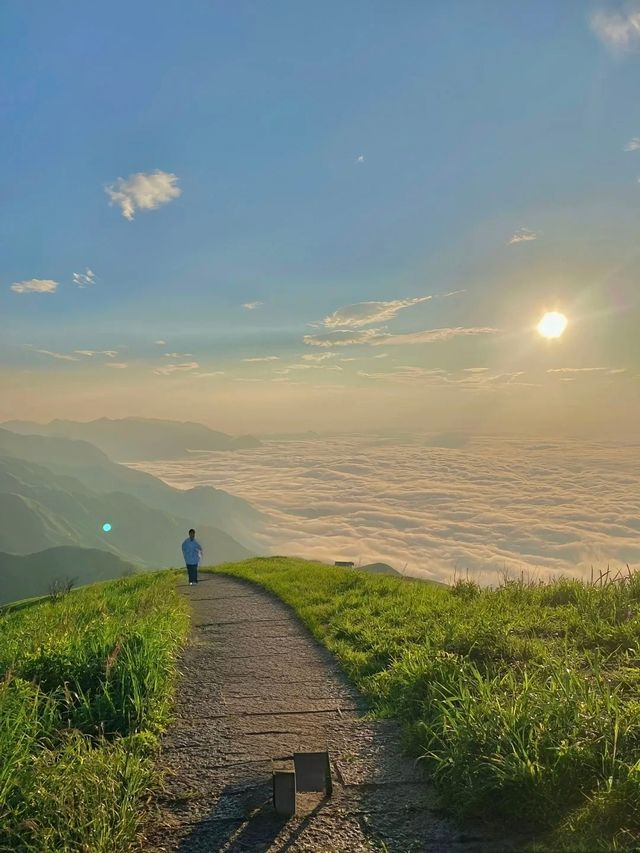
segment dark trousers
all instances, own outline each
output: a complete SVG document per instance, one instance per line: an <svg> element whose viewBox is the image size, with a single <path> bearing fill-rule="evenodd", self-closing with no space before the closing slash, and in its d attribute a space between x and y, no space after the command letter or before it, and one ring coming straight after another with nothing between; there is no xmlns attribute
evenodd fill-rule
<svg viewBox="0 0 640 853"><path fill-rule="evenodd" d="M190 583L198 583L198 577L197 572L198 568L198 564L194 564L190 565L188 563L186 567L188 572L188 579Z"/></svg>

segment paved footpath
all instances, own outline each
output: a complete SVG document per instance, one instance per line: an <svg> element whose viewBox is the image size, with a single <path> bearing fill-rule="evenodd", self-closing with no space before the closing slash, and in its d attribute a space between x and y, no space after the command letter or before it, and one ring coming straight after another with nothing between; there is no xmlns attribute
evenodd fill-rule
<svg viewBox="0 0 640 853"><path fill-rule="evenodd" d="M160 763L167 772L166 791L158 803L159 811L147 836L146 851L184 851L188 853L263 853L279 851L314 853L381 851L445 853L485 853L514 849L477 827L461 829L436 810L434 792L413 762L402 755L400 730L396 722L363 720L366 707L341 673L333 657L316 642L287 606L258 587L232 578L204 574L198 586L182 588L193 604L193 631L181 658L175 722L164 736ZM271 760L297 752L329 749L334 789L329 800L313 794L299 795L299 814L287 821L275 815L271 802Z"/></svg>

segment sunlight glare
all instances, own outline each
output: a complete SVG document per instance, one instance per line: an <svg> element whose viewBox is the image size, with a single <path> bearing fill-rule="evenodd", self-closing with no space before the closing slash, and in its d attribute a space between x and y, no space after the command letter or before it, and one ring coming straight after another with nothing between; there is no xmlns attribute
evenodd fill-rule
<svg viewBox="0 0 640 853"><path fill-rule="evenodd" d="M539 322L537 328L540 335L547 338L559 338L565 330L568 322L564 314L555 311L545 313Z"/></svg>

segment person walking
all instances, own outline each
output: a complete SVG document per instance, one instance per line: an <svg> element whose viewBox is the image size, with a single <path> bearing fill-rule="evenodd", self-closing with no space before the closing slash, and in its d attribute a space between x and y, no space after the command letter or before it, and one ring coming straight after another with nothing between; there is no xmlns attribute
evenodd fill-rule
<svg viewBox="0 0 640 853"><path fill-rule="evenodd" d="M198 565L202 558L203 552L202 547L195 538L195 530L191 528L188 532L188 538L183 541L182 546L182 551L188 573L189 586L198 583Z"/></svg>

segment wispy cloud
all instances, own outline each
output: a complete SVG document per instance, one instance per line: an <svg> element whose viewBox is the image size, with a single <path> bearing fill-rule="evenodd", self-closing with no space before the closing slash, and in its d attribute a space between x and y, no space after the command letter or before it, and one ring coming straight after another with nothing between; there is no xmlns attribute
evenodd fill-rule
<svg viewBox="0 0 640 853"><path fill-rule="evenodd" d="M136 210L152 210L180 196L182 191L177 185L178 177L174 174L158 170L151 173L135 173L126 178L119 177L114 183L106 186L105 191L111 200L111 204L116 204L121 208L122 214L127 220L133 220Z"/></svg>
<svg viewBox="0 0 640 853"><path fill-rule="evenodd" d="M337 346L362 345L382 346L387 345L408 345L438 342L461 336L492 334L498 333L498 329L491 327L448 327L401 334L393 334L381 329L372 329L359 331L349 330L338 330L321 334L303 336L304 344L328 348Z"/></svg>
<svg viewBox="0 0 640 853"><path fill-rule="evenodd" d="M508 241L509 245L524 242L534 241L539 237L538 233L528 228L521 228L514 233Z"/></svg>
<svg viewBox="0 0 640 853"><path fill-rule="evenodd" d="M192 353L167 352L169 353L164 353L165 358L166 357L173 358L185 358L192 357Z"/></svg>
<svg viewBox="0 0 640 853"><path fill-rule="evenodd" d="M609 375L625 373L627 369L623 368L619 368L599 367L565 367L548 369L546 373L555 374L605 374Z"/></svg>
<svg viewBox="0 0 640 853"><path fill-rule="evenodd" d="M17 293L54 293L58 287L58 282L50 280L35 279L27 280L20 282L14 282L11 286L11 290Z"/></svg>
<svg viewBox="0 0 640 853"><path fill-rule="evenodd" d="M357 345L371 343L373 339L385 334L381 329L370 329L361 331L347 330L337 330L328 332L321 334L305 335L303 340L304 344L326 348L337 346L342 346Z"/></svg>
<svg viewBox="0 0 640 853"><path fill-rule="evenodd" d="M635 151L640 149L640 137L633 137L630 141L626 143L623 150L629 152Z"/></svg>
<svg viewBox="0 0 640 853"><path fill-rule="evenodd" d="M74 354L81 355L87 357L101 356L105 356L109 358L114 358L118 355L118 351L112 350L104 350L100 351L92 350L73 350Z"/></svg>
<svg viewBox="0 0 640 853"><path fill-rule="evenodd" d="M390 334L381 336L381 339L372 341L372 345L397 345L430 343L447 340L457 337L464 336L473 336L499 333L499 329L491 327L447 327L404 334Z"/></svg>
<svg viewBox="0 0 640 853"><path fill-rule="evenodd" d="M225 375L225 371L210 371L206 372L198 372L191 374L198 378L206 378L220 376Z"/></svg>
<svg viewBox="0 0 640 853"><path fill-rule="evenodd" d="M34 349L33 351L37 353L45 355L58 360L71 361L80 361L77 357L72 355L50 351L42 349Z"/></svg>
<svg viewBox="0 0 640 853"><path fill-rule="evenodd" d="M590 21L592 30L605 45L614 51L621 52L627 51L640 46L640 9L635 5L626 12L611 12L603 10L592 14Z"/></svg>
<svg viewBox="0 0 640 853"><path fill-rule="evenodd" d="M128 368L128 364L127 363L119 362L109 362L105 364L106 367L116 369L124 369Z"/></svg>
<svg viewBox="0 0 640 853"><path fill-rule="evenodd" d="M365 157L364 154L360 153L356 158L355 162L358 163L362 163L365 161Z"/></svg>
<svg viewBox="0 0 640 853"><path fill-rule="evenodd" d="M280 360L280 358L276 356L267 356L263 357L257 357L243 358L242 360L243 362L256 363L271 362Z"/></svg>
<svg viewBox="0 0 640 853"><path fill-rule="evenodd" d="M387 321L395 317L403 309L431 300L434 296L429 295L398 300L364 302L346 306L337 310L322 320L322 325L328 328L359 328L364 326Z"/></svg>
<svg viewBox="0 0 640 853"><path fill-rule="evenodd" d="M166 341L164 340L156 340L154 343L159 346L163 346L166 345Z"/></svg>
<svg viewBox="0 0 640 853"><path fill-rule="evenodd" d="M242 307L247 310L254 310L263 305L264 303L260 301L255 301L253 302L248 302L243 304Z"/></svg>
<svg viewBox="0 0 640 853"><path fill-rule="evenodd" d="M81 288L95 284L96 275L91 269L87 267L84 273L74 272L72 278L74 284Z"/></svg>
<svg viewBox="0 0 640 853"><path fill-rule="evenodd" d="M316 353L306 354L302 355L302 359L306 361L315 362L319 362L327 360L336 357L337 354L332 352L328 352L324 353Z"/></svg>
<svg viewBox="0 0 640 853"><path fill-rule="evenodd" d="M198 362L187 362L183 363L174 363L165 365L155 368L154 372L159 375L170 375L177 372L187 372L197 370L200 366Z"/></svg>

